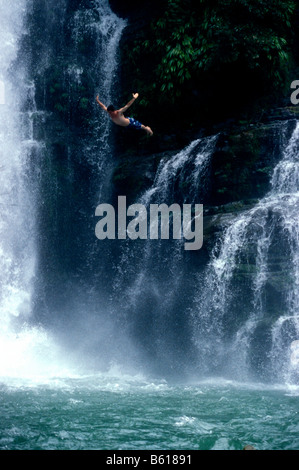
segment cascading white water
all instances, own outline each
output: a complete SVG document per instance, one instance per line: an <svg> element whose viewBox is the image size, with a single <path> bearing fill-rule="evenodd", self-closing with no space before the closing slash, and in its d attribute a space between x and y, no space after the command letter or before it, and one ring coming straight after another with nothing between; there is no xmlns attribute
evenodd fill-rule
<svg viewBox="0 0 299 470"><path fill-rule="evenodd" d="M37 234L35 200L37 196L40 160L43 154L43 143L35 140L33 120L38 114L35 101L35 84L27 78L26 66L19 51L22 35L26 33L24 21L27 7L27 0L17 2L8 2L0 0L0 76L5 88L4 103L0 105L0 156L1 160L0 179L0 377L19 377L20 378L56 374L60 367L58 363L57 348L47 333L40 327L31 325L37 256Z"/></svg>
<svg viewBox="0 0 299 470"><path fill-rule="evenodd" d="M41 279L37 279L37 265L40 264L38 240L40 230L37 210L43 210L43 205L40 178L45 178L46 173L51 166L49 144L50 139L46 142L38 141L38 136L47 135L47 130L44 124L46 120L46 112L37 108L35 99L36 87L24 54L20 50L22 38L27 34L27 15L41 14L42 19L49 20L49 37L51 41L51 27L56 28L55 14L63 22L62 14L66 14L66 1L59 2L57 11L51 13L45 4L45 11L34 10L34 4L26 0L11 2L0 0L0 79L5 96L5 104L0 104L0 189L0 358L0 377L47 377L71 373L56 342L44 328L33 325L33 303L35 299L35 283L39 284ZM90 9L86 8L77 10L71 20L70 26L74 47L79 46L84 33L94 48L93 54L94 58L89 70L98 78L94 82L99 86L95 91L105 103L109 104L114 93L113 84L117 82L116 72L118 43L126 23L111 12L108 1L96 0ZM107 175L107 167L110 160L109 133L110 122L99 109L94 128L94 138L90 138L90 145L82 145L82 156L95 170L99 176L103 167ZM76 50L72 56L73 64L69 63L67 70L59 69L60 79L80 85L82 72L76 61ZM51 43L47 44L50 56L38 57L38 64L30 64L38 69L37 78L42 77L50 65ZM54 198L58 189L54 177L47 188L54 194L49 198L53 203L52 210L56 211ZM98 177L99 191L105 179Z"/></svg>
<svg viewBox="0 0 299 470"><path fill-rule="evenodd" d="M108 0L95 0L93 10L84 9L79 10L75 13L73 21L73 36L75 47L79 47L81 39L85 34L95 38L94 44L93 63L93 70L96 77L97 87L96 91L101 101L107 106L112 103L119 80L117 76L117 66L118 64L117 55L120 39L127 22L116 15L111 11ZM111 143L109 138L110 134L111 123L99 106L98 113L98 120L94 127L95 143L95 148L87 147L84 151L86 159L100 171L106 167L109 161L106 157L111 158ZM74 72L80 80L80 71L76 66Z"/></svg>
<svg viewBox="0 0 299 470"><path fill-rule="evenodd" d="M275 168L272 179L272 188L268 195L253 208L240 215L227 227L221 240L213 251L211 260L206 272L203 288L198 296L197 311L195 315L195 341L203 356L210 355L222 370L229 370L241 378L248 374L248 366L251 344L258 329L271 320L272 324L268 338L269 345L264 345L268 350L267 355L269 375L281 381L291 381L298 372L298 361L294 360L299 334L299 276L299 184L299 123L296 127L290 140L284 149L281 161ZM271 317L268 304L271 296L266 292L272 284L278 292L280 288L282 299L276 310L277 321ZM233 309L236 315L233 319L231 329L236 331L231 339L227 334L228 320ZM235 279L242 276L247 279L247 287L240 291ZM270 268L271 258L273 266L273 249L277 255L276 267ZM246 304L251 307L245 314ZM241 297L245 293L246 297L243 301ZM277 299L270 299L274 304Z"/></svg>
<svg viewBox="0 0 299 470"><path fill-rule="evenodd" d="M299 379L298 343L299 335L299 123L298 121L295 130L285 152L282 160L275 169L272 180L272 189L269 199L280 205L279 210L281 227L289 246L289 287L286 301L287 303L287 309L277 320L272 329L272 347L271 354L273 367L278 367L282 372L284 378L290 382Z"/></svg>
<svg viewBox="0 0 299 470"><path fill-rule="evenodd" d="M24 30L23 21L26 8L26 0L17 3L1 0L0 7L1 28L0 33L0 76L5 86L5 103L0 106L0 140L1 144L0 153L1 160L0 183L0 355L0 375L9 375L24 372L25 362L31 354L31 349L33 338L38 339L39 331L24 327L31 314L33 286L36 262L34 204L30 190L27 171L30 160L30 152L33 141L31 116L29 111L25 113L19 111L30 95L31 87L27 82L24 70L16 65L20 37Z"/></svg>
<svg viewBox="0 0 299 470"><path fill-rule="evenodd" d="M175 185L179 186L181 185L188 186L188 199L193 202L198 198L200 193L203 194L205 190L206 173L208 169L210 159L217 141L218 135L195 140L183 150L166 161L162 160L158 168L153 186L142 196L141 200L143 204L152 203L155 201L165 202L175 198Z"/></svg>
<svg viewBox="0 0 299 470"><path fill-rule="evenodd" d="M188 202L201 204L200 195L203 195L205 191L205 177L209 167L209 163L219 136L217 135L196 140L169 159L163 160L160 162L153 185L141 196L138 202L149 208L150 204L161 204L186 203ZM151 275L150 269L147 269L147 265L152 263L153 249L155 253L155 258L158 256L157 241L153 242L149 239L142 251L140 272L136 279L132 292L129 296L131 302L138 293L138 285L142 285L145 278L149 279ZM137 267L136 258L134 262L130 263L130 257L135 256L134 250L130 251L124 249L122 260L118 268L122 276L127 275L127 266L131 266L136 274ZM174 261L176 255L180 257L183 246L183 240L176 240L175 247L171 245L170 249L172 253L171 259ZM179 185L188 186L188 201L176 201ZM118 286L119 279L117 279L116 284ZM170 283L174 282L173 276Z"/></svg>
<svg viewBox="0 0 299 470"><path fill-rule="evenodd" d="M140 350L147 350L145 361L154 362L157 357L159 373L162 366L168 369L164 371L168 374L173 364L178 364L188 348L188 344L181 345L182 340L189 344L188 321L188 315L187 310L190 299L187 293L193 284L192 274L190 274L188 262L189 258L184 248L184 239L171 240L171 235L169 240L148 240L134 241L128 240L123 243L121 255L117 268L114 284L116 298L115 302L119 309L124 312L126 327L131 329L137 337L137 341L142 341ZM218 134L193 141L190 145L171 157L161 160L153 184L137 201L149 209L151 204L192 204L201 204L206 194L206 182L209 178L210 163L218 138ZM174 345L175 337L179 342ZM122 292L121 298L118 292Z"/></svg>
<svg viewBox="0 0 299 470"><path fill-rule="evenodd" d="M22 102L20 90L15 89L10 73L10 67L17 58L18 48L18 43L22 30L22 22L26 1L19 2L18 8L1 0L0 5L1 26L0 37L0 76L3 83L4 92L4 103L0 105L0 111L1 169L0 173L1 185L0 195L1 213L0 229L1 233L0 243L1 257L1 299L4 306L2 313L6 320L2 325L7 324L11 315L17 315L22 311L30 310L30 296L28 287L33 270L28 268L25 261L32 259L29 253L33 250L27 246L28 234L25 222L26 212L27 194L24 188L24 171L27 156L22 145L22 134L19 110ZM22 254L24 245L28 250L23 257L24 263L18 264L18 254ZM19 299L15 293L21 293ZM30 267L35 263L29 262Z"/></svg>

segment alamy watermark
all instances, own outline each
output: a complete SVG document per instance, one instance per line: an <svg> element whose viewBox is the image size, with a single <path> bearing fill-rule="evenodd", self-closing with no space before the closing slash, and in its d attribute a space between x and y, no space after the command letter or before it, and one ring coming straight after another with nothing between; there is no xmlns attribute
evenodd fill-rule
<svg viewBox="0 0 299 470"><path fill-rule="evenodd" d="M0 105L4 105L5 103L5 84L1 79L0 81Z"/></svg>
<svg viewBox="0 0 299 470"><path fill-rule="evenodd" d="M148 239L155 240L169 240L171 237L176 240L185 239L184 249L189 251L200 250L203 244L203 204L183 204L183 208L178 204L173 204L169 206L165 204L150 204L148 208L142 204L132 204L127 209L126 200L126 196L118 196L118 202L117 213L111 204L100 204L96 209L95 215L100 218L96 225L95 231L96 237L100 240L108 239L113 240L117 239L122 240L129 238L133 240L139 239L144 240ZM133 218L128 221L128 217Z"/></svg>
<svg viewBox="0 0 299 470"><path fill-rule="evenodd" d="M294 105L298 105L299 103L299 80L296 80L291 83L291 89L293 89L295 90L291 95L290 99L292 104Z"/></svg>

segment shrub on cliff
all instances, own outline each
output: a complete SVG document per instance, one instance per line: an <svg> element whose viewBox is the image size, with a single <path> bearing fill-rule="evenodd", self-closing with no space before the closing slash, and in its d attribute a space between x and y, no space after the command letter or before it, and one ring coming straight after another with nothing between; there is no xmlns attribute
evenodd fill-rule
<svg viewBox="0 0 299 470"><path fill-rule="evenodd" d="M297 4L296 0L219 0L168 0L165 4L165 11L159 18L155 18L149 27L139 31L133 47L127 50L127 66L134 70L133 84L148 98L141 103L146 108L159 100L160 104L182 109L183 104L193 108L193 112L205 114L210 107L219 104L229 105L232 109L239 106L242 101L245 106L264 94L279 88L283 85L292 59L292 28Z"/></svg>

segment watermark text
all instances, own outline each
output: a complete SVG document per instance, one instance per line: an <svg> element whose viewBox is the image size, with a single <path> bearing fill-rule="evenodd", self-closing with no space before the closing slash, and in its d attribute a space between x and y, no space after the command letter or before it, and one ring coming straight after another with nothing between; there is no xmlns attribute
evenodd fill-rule
<svg viewBox="0 0 299 470"><path fill-rule="evenodd" d="M203 204L183 204L183 208L178 204L173 204L169 206L165 204L150 204L148 208L142 204L132 204L127 209L126 200L126 196L119 196L117 210L110 204L100 204L96 209L95 216L101 218L96 225L95 232L96 236L99 240L114 239L124 240L128 238L135 240L139 239L144 240L148 239L155 240L168 240L172 237L175 240L185 239L184 250L192 251L201 249L203 244Z"/></svg>
<svg viewBox="0 0 299 470"><path fill-rule="evenodd" d="M291 89L293 89L295 90L291 95L290 99L292 104L294 105L298 105L299 103L299 80L296 80L291 83Z"/></svg>

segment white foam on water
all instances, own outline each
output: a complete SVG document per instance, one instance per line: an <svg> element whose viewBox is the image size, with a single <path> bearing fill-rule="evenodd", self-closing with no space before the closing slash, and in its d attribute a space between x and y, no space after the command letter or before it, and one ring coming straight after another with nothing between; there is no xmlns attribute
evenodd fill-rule
<svg viewBox="0 0 299 470"><path fill-rule="evenodd" d="M154 393L163 393L169 391L171 388L166 381L149 379L141 373L131 370L125 371L121 365L111 364L106 371L88 371L87 367L76 367L73 360L63 359L63 353L45 332L37 330L30 329L18 338L11 337L11 343L8 338L2 347L7 353L8 361L7 365L0 363L0 385L13 389L40 389L61 390L71 393L77 390L85 390L89 393L103 392L120 394L133 392L149 394ZM77 401L71 403L77 404Z"/></svg>
<svg viewBox="0 0 299 470"><path fill-rule="evenodd" d="M61 364L63 362L59 351L55 343L43 329L31 327L23 327L19 333L8 331L4 334L0 334L0 381L5 382L13 380L29 380L36 383L45 381L52 377L67 376L71 374L70 370Z"/></svg>

